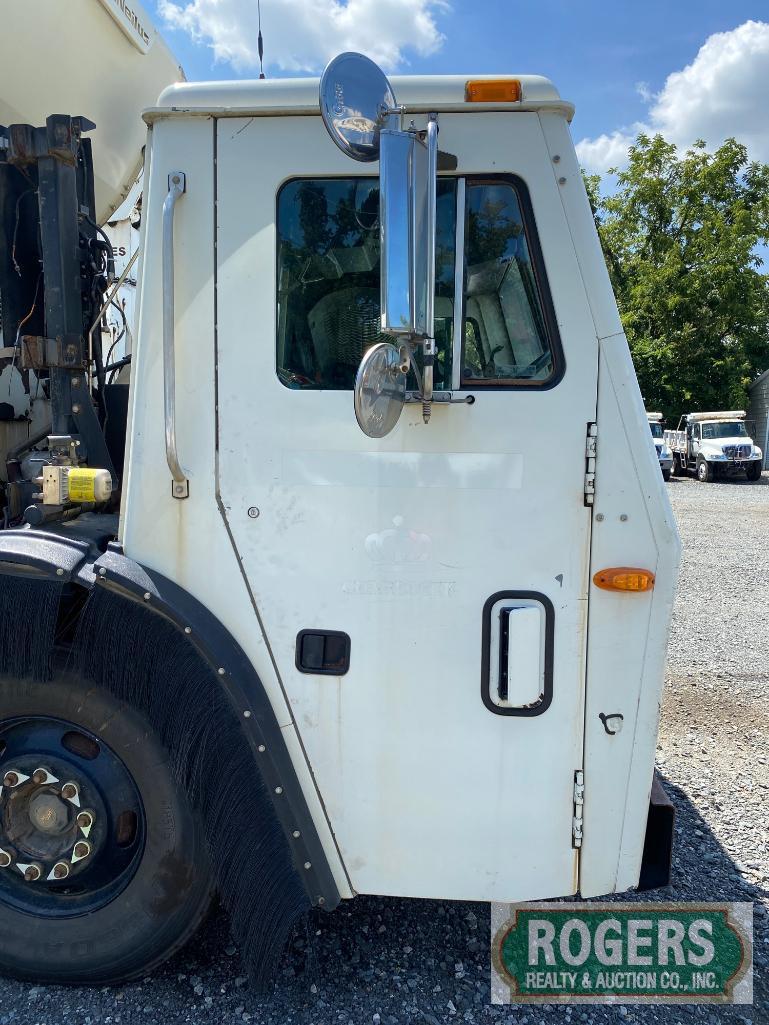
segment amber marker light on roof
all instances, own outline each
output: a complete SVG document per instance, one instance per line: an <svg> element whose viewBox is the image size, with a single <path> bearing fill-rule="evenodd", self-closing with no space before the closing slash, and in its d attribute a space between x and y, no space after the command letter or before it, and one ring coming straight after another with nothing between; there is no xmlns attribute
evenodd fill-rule
<svg viewBox="0 0 769 1025"><path fill-rule="evenodd" d="M493 80L471 80L466 82L465 98L467 102L482 102L486 103L503 102L513 102L520 101L522 97L521 82L516 79L495 79Z"/></svg>
<svg viewBox="0 0 769 1025"><path fill-rule="evenodd" d="M655 579L654 574L650 571L643 569L627 567L617 567L603 570L596 573L593 578L594 584L601 589L635 593L653 590Z"/></svg>

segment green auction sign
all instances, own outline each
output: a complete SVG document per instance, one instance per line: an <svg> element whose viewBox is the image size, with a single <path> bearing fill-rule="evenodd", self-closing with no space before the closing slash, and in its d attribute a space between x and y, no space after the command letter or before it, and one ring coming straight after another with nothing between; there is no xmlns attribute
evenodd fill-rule
<svg viewBox="0 0 769 1025"><path fill-rule="evenodd" d="M494 1002L679 1002L752 1003L752 905L739 903L601 903L543 903L519 905L494 905L492 917L492 998Z"/></svg>

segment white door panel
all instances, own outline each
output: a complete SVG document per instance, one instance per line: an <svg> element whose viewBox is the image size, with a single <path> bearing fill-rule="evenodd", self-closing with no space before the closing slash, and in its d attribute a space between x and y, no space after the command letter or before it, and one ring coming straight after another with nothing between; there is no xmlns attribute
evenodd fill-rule
<svg viewBox="0 0 769 1025"><path fill-rule="evenodd" d="M218 126L218 484L233 537L257 602L265 633L352 885L359 892L454 898L515 900L575 892L578 853L571 846L573 772L582 766L584 667L590 518L583 502L586 424L596 418L596 340L556 185L536 114L441 114L441 148L458 156L458 174L514 172L528 183L566 360L564 379L548 390L474 390L475 405L434 406L431 423L424 426L419 405L408 405L394 433L378 442L363 436L355 422L351 391L289 390L276 375L276 195L283 181L293 177L353 176L360 170L335 149L317 118L225 119ZM493 714L482 702L482 613L489 596L506 591L537 591L553 602L553 701L542 715L523 717ZM342 677L300 673L294 665L297 633L309 629L345 631L351 638L350 670Z"/></svg>

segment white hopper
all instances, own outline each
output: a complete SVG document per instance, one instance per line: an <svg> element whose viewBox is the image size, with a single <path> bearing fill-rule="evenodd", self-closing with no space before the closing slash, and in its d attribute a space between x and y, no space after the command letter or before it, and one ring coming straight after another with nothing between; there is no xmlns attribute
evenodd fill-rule
<svg viewBox="0 0 769 1025"><path fill-rule="evenodd" d="M2 54L0 58L0 124L25 123L41 126L52 112L84 116L96 124L96 130L88 134L92 142L95 171L96 212L99 223L104 223L125 197L140 169L146 129L141 119L142 110L153 105L164 87L184 79L182 70L152 24L141 3L131 0L25 0L7 5L2 18Z"/></svg>

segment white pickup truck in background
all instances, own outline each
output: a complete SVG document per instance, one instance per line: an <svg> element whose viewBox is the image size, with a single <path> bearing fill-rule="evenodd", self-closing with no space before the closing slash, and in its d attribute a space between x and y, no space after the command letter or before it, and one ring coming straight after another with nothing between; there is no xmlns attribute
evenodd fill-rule
<svg viewBox="0 0 769 1025"><path fill-rule="evenodd" d="M750 481L757 481L761 477L762 450L754 444L745 419L746 413L738 410L682 414L677 430L664 430L664 441L673 452L673 474L685 475L693 471L699 480L705 482L711 481L718 475L735 475L744 472Z"/></svg>
<svg viewBox="0 0 769 1025"><path fill-rule="evenodd" d="M673 464L673 455L664 437L664 419L662 413L654 412L647 412L647 417L660 467L664 480L669 481Z"/></svg>

